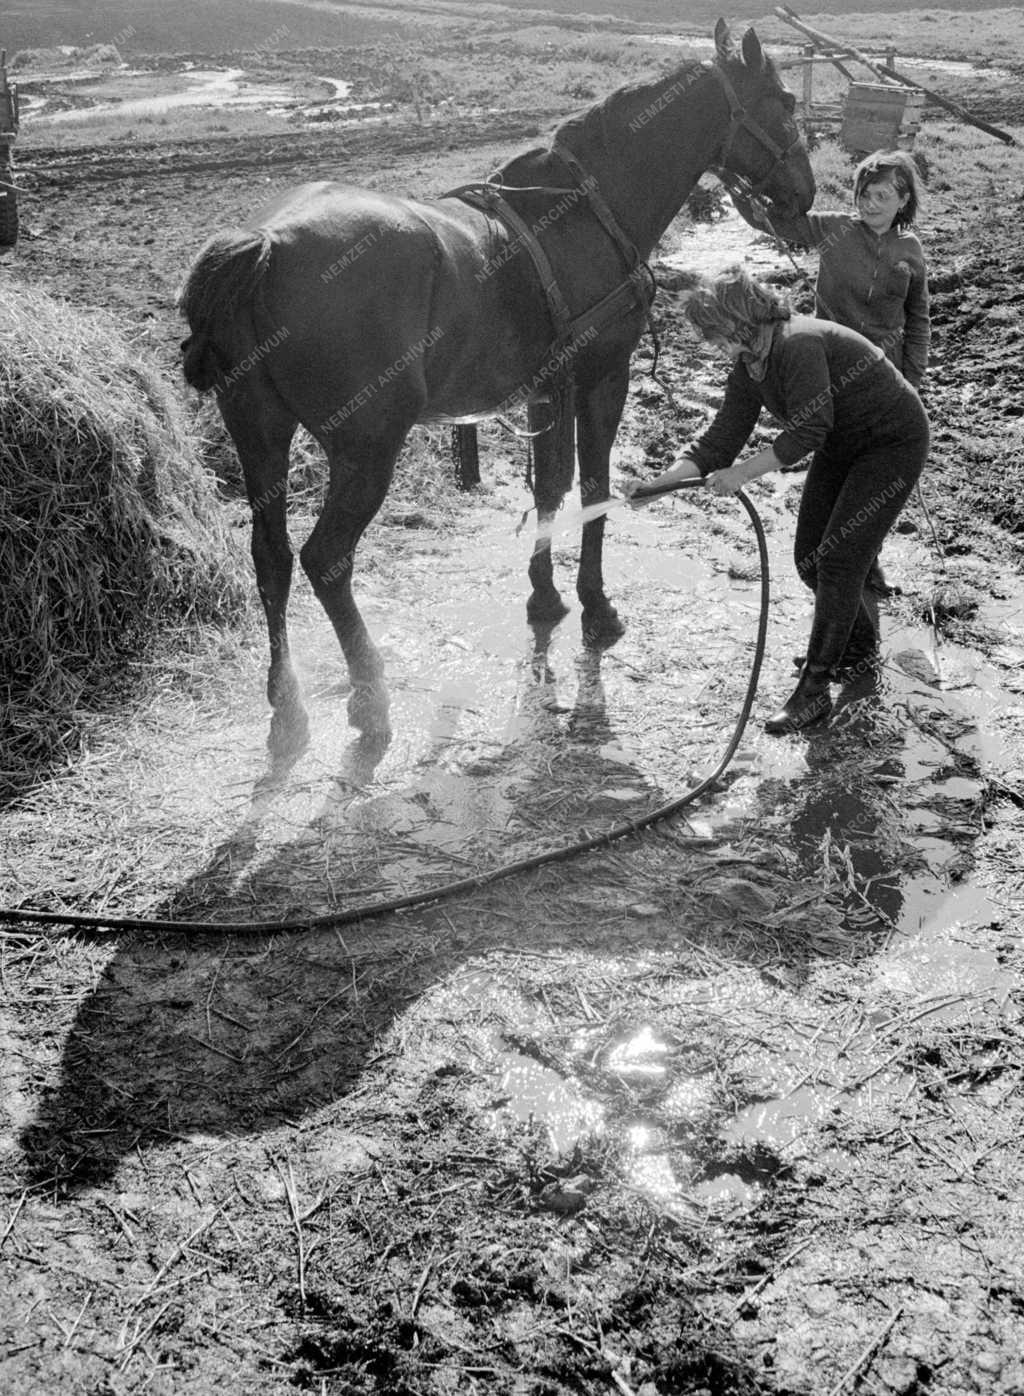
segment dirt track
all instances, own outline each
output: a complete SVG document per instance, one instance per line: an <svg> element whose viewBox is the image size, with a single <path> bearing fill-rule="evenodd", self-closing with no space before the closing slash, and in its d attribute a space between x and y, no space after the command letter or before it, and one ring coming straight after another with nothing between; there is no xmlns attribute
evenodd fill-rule
<svg viewBox="0 0 1024 1396"><path fill-rule="evenodd" d="M937 197L926 233L935 286L936 355L927 393L937 441L925 492L949 566L940 568L922 511L887 547L887 564L904 591L886 609L887 664L878 693L849 693L830 732L814 742L770 742L753 727L718 797L649 841L454 903L329 935L49 940L3 931L7 1088L6 1315L10 1390L204 1393L232 1383L244 1391L599 1393L813 1396L841 1388L936 1396L1024 1392L1020 1196L1024 749L1021 557L1024 396L1019 180L995 153L991 191ZM523 504L521 452L497 434L485 440L486 489L447 523L385 514L365 561L363 592L392 673L400 735L380 767L362 765L345 729L334 640L301 593L296 631L318 742L285 790L263 789L262 636L247 637L91 733L89 762L5 815L7 895L180 916L309 913L433 880L653 808L714 762L742 693L756 598L746 524L709 503L663 505L611 531L610 563L631 630L596 664L571 617L543 647L522 623L523 551L508 525ZM283 183L333 173L358 182L435 193L533 140L532 121L504 116L488 129L445 128L456 149L438 161L436 132L314 134L81 155L24 151L26 237L10 269L79 303L112 309L164 366L176 373L175 288L201 240ZM760 492L777 587L761 706L786 687L807 614L786 557L797 478ZM649 379L640 351L617 469L651 472L682 430ZM669 296L661 298L662 368L696 424L717 392L721 368L684 345ZM939 597L942 682L935 683L928 607Z"/></svg>

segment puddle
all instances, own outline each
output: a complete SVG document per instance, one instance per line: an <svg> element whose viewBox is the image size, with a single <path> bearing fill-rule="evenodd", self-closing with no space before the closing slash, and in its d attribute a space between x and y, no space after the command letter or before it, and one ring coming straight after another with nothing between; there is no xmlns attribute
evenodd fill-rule
<svg viewBox="0 0 1024 1396"><path fill-rule="evenodd" d="M506 1115L524 1124L538 1123L546 1130L550 1147L559 1157L569 1155L576 1144L605 1131L605 1119L602 1107L583 1099L559 1073L515 1052L510 1052L497 1035L491 1040L501 1072L499 1094L507 1098L501 1109ZM495 1119L495 1125L500 1125L500 1116Z"/></svg>
<svg viewBox="0 0 1024 1396"><path fill-rule="evenodd" d="M968 922L975 925L983 926L1001 922L1006 915L983 889L969 885L952 887L937 881L932 875L908 879L903 885L904 909L898 924L898 930L903 937L911 940L919 935L934 936L951 924Z"/></svg>
<svg viewBox="0 0 1024 1396"><path fill-rule="evenodd" d="M607 1027L588 1027L565 1045L566 1063L550 1064L521 1049L524 1039L551 1040L551 1018L490 973L461 976L445 991L485 1017L477 1051L499 1083L489 1122L500 1130L509 1120L541 1127L553 1152L564 1159L590 1138L615 1138L622 1146L617 1162L625 1183L667 1215L692 1218L711 1210L745 1210L755 1206L770 1178L793 1160L820 1150L820 1130L835 1113L857 1117L898 1103L916 1089L915 1077L900 1068L900 1043L909 1025L969 1027L1004 1016L1011 1009L1012 980L992 952L971 943L970 928L986 910L982 898L965 890L955 900L961 922L896 940L873 959L863 988L864 1014L852 1027L802 1021L798 1000L787 1010L784 991L773 988L752 971L723 970L711 979L680 982L680 1000L717 1024L712 1035L728 1047L733 1070L763 1095L723 1121L711 1074L695 1075L681 1068L682 1060L654 1024L642 1024L609 1040ZM747 1034L761 1002L777 1023L780 1016L792 1023L789 1043L766 1055L763 1043ZM717 1134L723 1162L706 1160L708 1131Z"/></svg>
<svg viewBox="0 0 1024 1396"><path fill-rule="evenodd" d="M698 272L712 276L737 263L742 264L754 277L775 271L780 267L780 254L769 240L754 233L731 205L726 203L721 217L716 218L713 224L696 224L680 231L681 246L662 258L663 265L675 269Z"/></svg>
<svg viewBox="0 0 1024 1396"><path fill-rule="evenodd" d="M578 1146L615 1130L625 1143L625 1178L629 1185L665 1210L693 1216L695 1195L705 1207L713 1202L713 1192L725 1194L728 1185L717 1179L715 1186L699 1181L700 1162L675 1144L662 1125L644 1118L610 1119L606 1107L587 1092L568 1065L551 1066L542 1060L543 1046L534 1054L524 1049L535 1033L539 1045L550 1032L551 1018L522 997L513 987L488 971L473 971L453 978L440 990L446 1014L465 1023L464 1014L479 1025L472 1035L473 1051L497 1085L487 1115L491 1128L506 1129L510 1123L538 1126L555 1156L567 1159ZM569 1043L569 1058L599 1071L613 1090L617 1081L645 1088L661 1086L671 1098L669 1117L688 1124L710 1108L710 1087L699 1079L670 1079L669 1048L651 1025L643 1025L627 1035L606 1042L604 1030L588 1030Z"/></svg>
<svg viewBox="0 0 1024 1396"><path fill-rule="evenodd" d="M380 109L380 103L347 103L352 83L333 77L313 75L301 83L305 93L311 84L319 84L325 91L322 97L297 96L295 87L286 82L261 82L247 79L245 69L200 69L190 65L186 73L165 77L170 90L154 93L149 91L160 78L151 72L130 70L108 73L27 75L27 81L69 91L89 104L50 111L49 107L63 95L31 93L22 98L22 108L41 124L70 124L111 116L135 118L161 115L190 108L301 109L311 120L359 115ZM131 96L132 89L146 89L149 95Z"/></svg>
<svg viewBox="0 0 1024 1396"><path fill-rule="evenodd" d="M994 1011L1001 1014L1014 987L1012 977L1003 970L992 952L956 942L937 942L930 937L902 943L895 951L880 957L876 963L875 985L879 988L908 996L916 1019L931 1023L961 1021L977 1012Z"/></svg>

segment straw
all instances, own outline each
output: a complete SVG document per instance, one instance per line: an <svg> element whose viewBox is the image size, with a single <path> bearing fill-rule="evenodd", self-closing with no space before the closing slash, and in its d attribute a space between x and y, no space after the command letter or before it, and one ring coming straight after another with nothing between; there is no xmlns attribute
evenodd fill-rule
<svg viewBox="0 0 1024 1396"><path fill-rule="evenodd" d="M242 540L231 536L211 478L203 470L177 400L157 370L123 339L111 317L82 313L30 286L0 288L0 574L4 579L4 603L0 626L0 796L21 785L34 766L73 749L84 711L128 671L128 660L146 652L162 626L230 621L251 605Z"/></svg>

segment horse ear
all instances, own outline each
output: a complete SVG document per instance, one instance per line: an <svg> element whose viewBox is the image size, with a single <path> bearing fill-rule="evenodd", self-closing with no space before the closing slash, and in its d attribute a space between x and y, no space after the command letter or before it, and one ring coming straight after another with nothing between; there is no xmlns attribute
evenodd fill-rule
<svg viewBox="0 0 1024 1396"><path fill-rule="evenodd" d="M745 32L742 41L741 50L745 65L754 70L759 71L764 67L764 54L758 37L752 27Z"/></svg>
<svg viewBox="0 0 1024 1396"><path fill-rule="evenodd" d="M731 57L734 51L734 47L728 24L725 19L720 17L716 23L714 33L714 38L717 57L723 61Z"/></svg>

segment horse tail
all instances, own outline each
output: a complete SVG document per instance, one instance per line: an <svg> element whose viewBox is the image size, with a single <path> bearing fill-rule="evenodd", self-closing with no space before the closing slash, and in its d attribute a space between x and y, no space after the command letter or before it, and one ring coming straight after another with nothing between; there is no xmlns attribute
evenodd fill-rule
<svg viewBox="0 0 1024 1396"><path fill-rule="evenodd" d="M230 328L237 311L252 300L267 270L273 245L272 234L265 227L253 230L232 230L215 235L201 249L190 271L179 296L179 308L189 325L192 334L182 343L184 377L189 384L200 391L208 391L230 368Z"/></svg>

